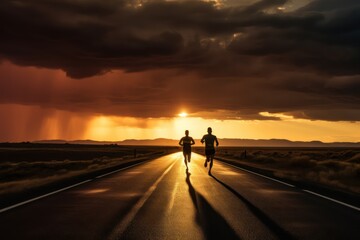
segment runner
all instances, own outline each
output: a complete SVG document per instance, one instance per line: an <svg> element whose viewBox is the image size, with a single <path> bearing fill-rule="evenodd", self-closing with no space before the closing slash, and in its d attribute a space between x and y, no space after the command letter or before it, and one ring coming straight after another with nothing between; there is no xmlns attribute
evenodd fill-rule
<svg viewBox="0 0 360 240"><path fill-rule="evenodd" d="M206 159L204 165L206 168L209 161L210 163L208 174L211 175L211 171L213 164L213 160L215 153L215 149L214 144L216 141L216 146L220 145L219 144L219 143L216 136L214 135L212 135L212 128L210 127L207 129L208 133L209 134L204 135L202 139L201 138L201 143L204 143L205 141L205 151Z"/></svg>
<svg viewBox="0 0 360 240"><path fill-rule="evenodd" d="M192 137L189 136L189 131L187 130L186 129L185 134L187 136L182 137L179 142L179 145L183 146L183 150L184 160L186 167L187 170L188 168L187 162L190 162L191 158L191 145L195 144L195 142Z"/></svg>

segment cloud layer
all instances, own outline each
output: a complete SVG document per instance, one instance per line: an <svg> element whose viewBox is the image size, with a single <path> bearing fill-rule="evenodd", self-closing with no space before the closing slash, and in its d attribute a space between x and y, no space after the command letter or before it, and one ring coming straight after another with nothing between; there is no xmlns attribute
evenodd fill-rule
<svg viewBox="0 0 360 240"><path fill-rule="evenodd" d="M11 89L0 97L2 103L32 104L76 111L92 111L115 115L147 117L173 117L175 109L184 106L195 115L202 113L209 117L243 119L276 119L276 117L262 116L259 112L284 113L295 117L312 119L360 121L360 3L356 0L315 0L299 8L291 8L291 2L284 0L273 0L249 1L247 5L236 6L233 2L171 1L83 0L79 1L56 0L12 1L3 0L0 4L0 58L21 66L33 66L38 68L61 69L73 80L63 77L64 85L55 87L50 98L43 90L47 84L47 79L24 95L19 92L23 85L40 83L32 76L29 83L19 80L19 76L3 68L1 75L2 89ZM111 81L103 80L104 76L111 75L114 70L126 71Z"/></svg>

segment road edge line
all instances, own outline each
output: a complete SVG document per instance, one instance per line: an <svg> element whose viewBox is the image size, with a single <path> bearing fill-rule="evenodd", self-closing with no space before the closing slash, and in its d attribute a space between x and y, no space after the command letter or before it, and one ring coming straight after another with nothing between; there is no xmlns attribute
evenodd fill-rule
<svg viewBox="0 0 360 240"><path fill-rule="evenodd" d="M341 201L328 197L312 191L304 189L302 189L303 191L316 196L319 197L323 198L328 200L342 205L353 209L359 211L360 211L360 208L357 207L350 204L345 203Z"/></svg>
<svg viewBox="0 0 360 240"><path fill-rule="evenodd" d="M95 179L99 179L106 176L122 171L136 166L142 164L146 163L148 161L144 161L144 162L137 163L133 165L128 166L117 170L115 170L111 172L97 176L96 178L95 176Z"/></svg>
<svg viewBox="0 0 360 240"><path fill-rule="evenodd" d="M36 197L30 199L16 204L10 206L2 209L0 209L0 213L2 213L20 206L36 201L41 199L58 193L64 191L78 186L86 183L92 181L92 179L88 179L90 180L87 180L74 184L67 187L62 188L58 190L53 191L49 193Z"/></svg>
<svg viewBox="0 0 360 240"><path fill-rule="evenodd" d="M86 180L57 190L53 191L49 193L44 194L37 197L32 198L9 206L4 208L0 209L0 214L15 208L25 205L30 203L47 197L61 192L78 186L83 184L87 183L96 179L100 179L101 178L117 172L125 170L147 162L149 161L145 161L133 165L127 166L127 167L116 170L109 173L98 176L91 179Z"/></svg>
<svg viewBox="0 0 360 240"><path fill-rule="evenodd" d="M339 204L353 209L359 211L360 211L360 208L357 207L353 205L337 200L323 195L312 191L300 188L297 189L299 189L305 192L328 200ZM243 171L251 173L255 175L260 176L264 178L269 179L276 182L295 188L297 188L296 186L267 176L251 171L234 165L228 163L220 160L218 160L225 164L232 167L239 169Z"/></svg>
<svg viewBox="0 0 360 240"><path fill-rule="evenodd" d="M234 167L243 171L245 171L255 175L260 176L264 178L269 179L276 182L280 183L287 186L295 188L297 186L281 181L274 178L269 177L255 172L242 168L228 163L224 162L220 160L223 163L230 166Z"/></svg>

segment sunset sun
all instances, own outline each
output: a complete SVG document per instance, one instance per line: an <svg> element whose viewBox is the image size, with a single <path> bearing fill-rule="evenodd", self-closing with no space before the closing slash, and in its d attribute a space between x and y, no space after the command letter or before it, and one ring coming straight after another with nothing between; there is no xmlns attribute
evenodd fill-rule
<svg viewBox="0 0 360 240"><path fill-rule="evenodd" d="M185 112L182 112L177 115L180 117L186 117L189 115Z"/></svg>

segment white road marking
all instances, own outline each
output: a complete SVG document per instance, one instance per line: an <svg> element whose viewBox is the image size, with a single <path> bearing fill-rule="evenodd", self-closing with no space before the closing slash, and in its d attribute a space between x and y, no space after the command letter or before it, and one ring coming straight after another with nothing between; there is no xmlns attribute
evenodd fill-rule
<svg viewBox="0 0 360 240"><path fill-rule="evenodd" d="M121 171L134 167L141 164L142 164L146 162L141 162L133 165L131 165L127 167L116 170L102 175L96 177L94 177L98 179L104 177L118 172Z"/></svg>
<svg viewBox="0 0 360 240"><path fill-rule="evenodd" d="M41 199L55 194L66 190L70 189L88 182L92 181L94 179L90 179L85 181L84 181L74 184L70 186L66 187L60 189L43 195L27 200L10 206L2 209L0 209L0 213L2 213L15 208ZM117 172L125 170L143 163L145 162L141 162L121 169L120 169L95 177L96 179L101 178L108 175L113 174Z"/></svg>
<svg viewBox="0 0 360 240"><path fill-rule="evenodd" d="M290 187L295 187L294 185L278 180L261 174L245 169L231 164L229 164L225 162L220 161L225 164L233 167L236 168L240 169L240 170L248 172L258 176L260 176L264 178L269 179L273 181L277 182Z"/></svg>
<svg viewBox="0 0 360 240"><path fill-rule="evenodd" d="M342 205L356 210L360 212L360 208L357 207L340 201L323 195L307 190L303 189L300 190L302 190L313 195L326 199L331 201ZM260 176L285 185L292 187L297 187L294 185L292 185L282 181L254 172L237 166L230 164L227 163L220 160L222 163L238 169Z"/></svg>
<svg viewBox="0 0 360 240"><path fill-rule="evenodd" d="M304 191L311 194L334 202L345 206L356 210L359 211L360 211L360 208L354 206L340 201L326 196L320 194L307 190L304 189L303 191Z"/></svg>
<svg viewBox="0 0 360 240"><path fill-rule="evenodd" d="M171 214L170 213L173 208L175 201L175 199L179 183L177 182L176 182L174 187L172 191L171 197L167 208L167 214Z"/></svg>
<svg viewBox="0 0 360 240"><path fill-rule="evenodd" d="M88 182L93 181L91 180L87 180L61 189L42 195L28 200L16 204L2 209L0 209L0 213L2 213L20 206L30 203L43 198L53 195L66 190L70 189Z"/></svg>
<svg viewBox="0 0 360 240"><path fill-rule="evenodd" d="M142 197L132 208L128 213L122 220L119 225L115 228L108 239L120 239L123 233L135 217L138 212L142 207L155 190L160 182L163 178L171 169L177 162L178 161L174 161L162 174L156 181L146 192Z"/></svg>

